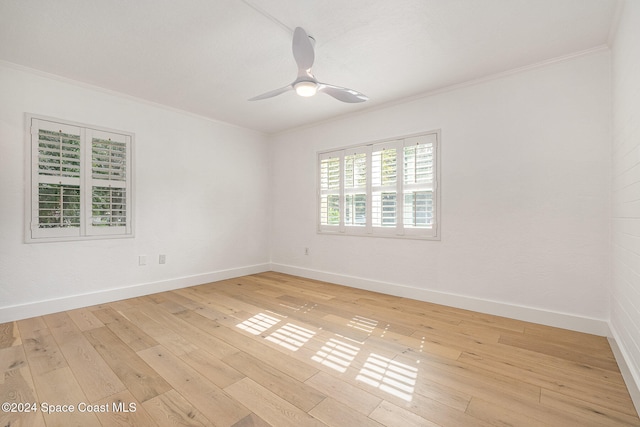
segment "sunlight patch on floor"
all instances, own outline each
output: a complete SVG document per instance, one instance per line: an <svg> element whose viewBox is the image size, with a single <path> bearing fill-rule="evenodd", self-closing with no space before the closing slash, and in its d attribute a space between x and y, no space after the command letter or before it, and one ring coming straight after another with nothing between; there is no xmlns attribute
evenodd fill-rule
<svg viewBox="0 0 640 427"><path fill-rule="evenodd" d="M370 335L378 324L378 321L361 316L356 315L349 321L348 326L365 332Z"/></svg>
<svg viewBox="0 0 640 427"><path fill-rule="evenodd" d="M358 353L360 348L350 344L340 339L330 338L311 359L316 362L320 363L341 373L345 372Z"/></svg>
<svg viewBox="0 0 640 427"><path fill-rule="evenodd" d="M258 335L267 330L281 321L281 319L263 313L259 313L244 321L235 326L246 331L254 335Z"/></svg>
<svg viewBox="0 0 640 427"><path fill-rule="evenodd" d="M418 372L417 368L404 364L374 353L371 353L356 378L357 380L379 389L407 401L411 401L416 383Z"/></svg>
<svg viewBox="0 0 640 427"><path fill-rule="evenodd" d="M273 342L293 351L297 351L300 348L310 339L315 335L315 332L291 323L287 323L267 337L266 340Z"/></svg>
<svg viewBox="0 0 640 427"><path fill-rule="evenodd" d="M290 305L282 303L279 303L280 306L293 311L295 312L299 312L303 314L306 314L313 310L318 305L316 304L306 303L302 305Z"/></svg>

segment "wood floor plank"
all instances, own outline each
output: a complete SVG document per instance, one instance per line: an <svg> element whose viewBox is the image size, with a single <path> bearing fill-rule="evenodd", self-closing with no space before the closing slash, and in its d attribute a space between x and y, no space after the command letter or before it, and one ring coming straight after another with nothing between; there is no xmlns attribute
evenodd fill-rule
<svg viewBox="0 0 640 427"><path fill-rule="evenodd" d="M594 366L525 349L515 346L510 346L497 343L497 345L486 346L470 346L468 350L464 351L461 358L472 358L489 363L496 363L508 364L517 368L528 369L535 366L540 370L549 373L558 372L563 377L567 377L573 380L579 379L590 380L598 382L609 383L616 387L622 386L625 382L620 372Z"/></svg>
<svg viewBox="0 0 640 427"><path fill-rule="evenodd" d="M79 309L67 311L67 313L76 325L81 331L84 331L105 326L95 315L93 311L86 308Z"/></svg>
<svg viewBox="0 0 640 427"><path fill-rule="evenodd" d="M373 373L363 370L347 371L338 378L352 385L354 390L360 389L380 399L411 412L433 423L444 426L469 427L488 427L490 424L470 416L464 412L467 406L471 396L465 396L455 390L427 380L419 375L416 379L416 383L409 388L405 381L398 382L398 375L385 375L384 366L376 365L381 369ZM350 397L349 403L357 399Z"/></svg>
<svg viewBox="0 0 640 427"><path fill-rule="evenodd" d="M187 399L215 426L228 426L233 424L248 415L250 411L232 398L225 392L185 363L162 346L158 346L137 352L154 370L163 376L172 387Z"/></svg>
<svg viewBox="0 0 640 427"><path fill-rule="evenodd" d="M471 396L475 396L490 401L510 402L514 401L539 402L540 387L514 379L499 373L488 372L474 366L465 364L458 361L441 361L415 354L398 356L394 360L409 365L420 362L420 375L424 380L431 381L456 390Z"/></svg>
<svg viewBox="0 0 640 427"><path fill-rule="evenodd" d="M27 361L23 346L13 346L0 349L0 373L15 369L19 369L23 367L27 366Z"/></svg>
<svg viewBox="0 0 640 427"><path fill-rule="evenodd" d="M216 357L212 357L211 353L200 349L178 356L191 367L197 371L203 376L208 379L218 387L223 388L241 379L245 376L231 365ZM229 354L228 357L232 360L238 352L236 349L236 353Z"/></svg>
<svg viewBox="0 0 640 427"><path fill-rule="evenodd" d="M176 313L188 309L184 306L175 301L170 299L164 298L165 300L162 302L157 304L157 306L162 308L165 311L169 313Z"/></svg>
<svg viewBox="0 0 640 427"><path fill-rule="evenodd" d="M221 359L226 356L237 352L237 349L223 341L181 319L177 315L187 310L180 310L173 312L160 306L151 306L147 305L140 308L139 311L167 330L172 330L197 348L205 350L216 358Z"/></svg>
<svg viewBox="0 0 640 427"><path fill-rule="evenodd" d="M578 347L593 352L604 353L613 358L613 353L606 337L600 336L543 325L530 323L525 327L524 334L526 336L541 338L545 341L569 345L575 348Z"/></svg>
<svg viewBox="0 0 640 427"><path fill-rule="evenodd" d="M91 312L126 344L133 350L137 351L156 346L159 343L121 314L111 307L107 307L97 310Z"/></svg>
<svg viewBox="0 0 640 427"><path fill-rule="evenodd" d="M353 338L363 340L371 333L351 327L349 323L353 316L341 317L331 313L325 313L317 309L317 304L306 303L299 306L293 306L277 302L267 300L262 297L239 294L232 297L233 299L238 300L245 304L245 307L252 307L253 313L264 311L265 308L271 313L276 313L281 317L285 317L290 321L294 320L298 323L313 327L319 328L329 323L333 323L330 328L337 333L350 336L354 335Z"/></svg>
<svg viewBox="0 0 640 427"><path fill-rule="evenodd" d="M437 382L429 380L426 376L422 376L419 371L413 393L414 398L420 396L443 405L448 408L454 409L463 412L467 407L473 395L464 392L453 387L441 384Z"/></svg>
<svg viewBox="0 0 640 427"><path fill-rule="evenodd" d="M255 414L252 413L236 423L232 427L271 427L271 425Z"/></svg>
<svg viewBox="0 0 640 427"><path fill-rule="evenodd" d="M606 426L617 425L640 426L640 422L634 410L628 406L618 411L587 401L567 396L563 394L548 390L543 389L540 402L543 406L551 408L560 409L564 412L574 414L585 422L595 423L593 424Z"/></svg>
<svg viewBox="0 0 640 427"><path fill-rule="evenodd" d="M273 303L280 307L305 314L313 315L321 318L327 315L334 315L346 319L350 319L360 314L351 310L352 306L346 308L341 305L335 303L335 298L329 301L306 298L279 291L279 295L275 299L271 299ZM260 293L256 298L266 299Z"/></svg>
<svg viewBox="0 0 640 427"><path fill-rule="evenodd" d="M17 326L16 322L9 322L5 323L0 323L0 349L1 349L21 344L20 335Z"/></svg>
<svg viewBox="0 0 640 427"><path fill-rule="evenodd" d="M399 377L392 372L391 375L384 375L384 367L378 363L384 361L377 357L374 361L374 368L377 372L367 372L365 364L360 365L356 368L350 367L343 373L339 374L336 370L329 368L324 372L330 376L337 375L337 379L350 385L354 396L358 396L363 391L378 398L379 402L385 400L440 425L449 426L483 427L490 425L464 413L471 397L456 390L428 380L419 375L415 378L416 382L410 386L404 381L397 381L403 377ZM358 399L353 397L345 399L351 404ZM364 352L364 356L367 360L370 353Z"/></svg>
<svg viewBox="0 0 640 427"><path fill-rule="evenodd" d="M457 325L462 321L461 316L446 312L439 306L428 304L424 304L416 308L408 306L402 298L385 296L376 297L370 296L361 298L356 301L359 305L375 308L376 317L383 319L389 319L400 323L415 324L422 321L435 319L441 322L453 325Z"/></svg>
<svg viewBox="0 0 640 427"><path fill-rule="evenodd" d="M491 316L478 313L469 319L462 320L459 325L461 327L479 327L494 331L522 333L527 325L526 322L497 316Z"/></svg>
<svg viewBox="0 0 640 427"><path fill-rule="evenodd" d="M118 377L77 327L65 312L45 316L44 319L57 342L60 349L77 380L90 402L96 401L125 390L125 386Z"/></svg>
<svg viewBox="0 0 640 427"><path fill-rule="evenodd" d="M127 309L123 312L126 317L140 329L160 344L169 349L175 354L184 354L198 349L197 346L186 339L179 333L164 327L146 315L138 308Z"/></svg>
<svg viewBox="0 0 640 427"><path fill-rule="evenodd" d="M371 414L369 417L385 426L392 427L439 427L438 424L429 421L412 412L384 400Z"/></svg>
<svg viewBox="0 0 640 427"><path fill-rule="evenodd" d="M546 341L543 339L533 339L529 336L514 334L502 334L500 338L499 343L529 350L537 353L549 355L555 357L609 370L617 371L618 367L614 358L608 357L595 356L591 354L586 354L576 349L569 344L564 345Z"/></svg>
<svg viewBox="0 0 640 427"><path fill-rule="evenodd" d="M285 278L282 276L277 282L278 287L289 293L300 295L319 300L327 301L333 299L335 295L325 291L322 286L315 287L311 286L297 286L297 280L291 276ZM314 282L306 279L303 283L311 284Z"/></svg>
<svg viewBox="0 0 640 427"><path fill-rule="evenodd" d="M146 409L129 391L126 390L95 402L95 404L86 408L92 408L103 426L124 427L138 426L153 427L158 426Z"/></svg>
<svg viewBox="0 0 640 427"><path fill-rule="evenodd" d="M324 372L319 372L307 380L306 384L310 385L327 396L341 402L349 402L349 407L353 410L357 411L364 415L370 414L383 400L357 387L346 381Z"/></svg>
<svg viewBox="0 0 640 427"><path fill-rule="evenodd" d="M417 325L417 329L412 335L413 338L435 342L461 351L467 351L484 348L488 345L497 344L502 332L479 327L475 327L468 324L458 325L453 325L445 324L435 321L430 321L428 326L423 324Z"/></svg>
<svg viewBox="0 0 640 427"><path fill-rule="evenodd" d="M25 353L31 370L33 375L39 375L64 367L68 366L66 360L63 356L55 340L43 319L39 317L18 321L17 323L23 340Z"/></svg>
<svg viewBox="0 0 640 427"><path fill-rule="evenodd" d="M437 357L452 360L458 359L461 354L461 350L459 349L444 345L437 340L421 339L392 333L388 333L380 337L375 336L368 339L368 342L379 347L389 347L395 344L400 348L404 348L404 351L411 351L417 353L428 354L432 357Z"/></svg>
<svg viewBox="0 0 640 427"><path fill-rule="evenodd" d="M277 395L306 412L310 410L327 397L325 395L312 387L289 376L285 373L277 369L255 357L243 352L239 352L222 360L259 384L267 388L273 393Z"/></svg>
<svg viewBox="0 0 640 427"><path fill-rule="evenodd" d="M181 395L176 391L172 389L147 401L142 404L158 426L181 426L204 427L210 425L210 421L199 411L194 407Z"/></svg>
<svg viewBox="0 0 640 427"><path fill-rule="evenodd" d="M519 412L491 403L483 401L480 399L473 398L467 408L466 413L480 420L483 420L494 425L515 426L540 427L546 427L548 424L525 415ZM563 423L562 426L570 426L570 423Z"/></svg>
<svg viewBox="0 0 640 427"><path fill-rule="evenodd" d="M172 388L164 379L145 362L128 346L121 341L111 330L105 327L85 331L84 335L103 358L113 371L127 388L127 389L140 403L166 392Z"/></svg>
<svg viewBox="0 0 640 427"><path fill-rule="evenodd" d="M314 427L325 426L325 424L314 418L287 401L281 398L264 387L249 378L246 378L225 388L225 391L235 398L239 402L270 424L285 427Z"/></svg>
<svg viewBox="0 0 640 427"><path fill-rule="evenodd" d="M314 407L309 413L310 414L327 425L333 427L351 426L366 427L383 427L383 425L365 415L351 409L351 407L332 398L327 398Z"/></svg>
<svg viewBox="0 0 640 427"><path fill-rule="evenodd" d="M313 375L318 372L317 368L284 354L260 342L248 339L246 335L221 325L216 322L192 312L184 312L178 314L180 317L197 326L238 349L243 351L268 363L278 369L288 372L289 375L301 381L304 381Z"/></svg>
<svg viewBox="0 0 640 427"><path fill-rule="evenodd" d="M165 292L161 294L168 300L173 301L186 309L193 310L204 307L202 300L198 299L189 298L177 292L180 290L173 290L175 291Z"/></svg>
<svg viewBox="0 0 640 427"><path fill-rule="evenodd" d="M81 412L76 409L80 403L91 403L84 393L70 367L67 366L59 369L53 370L43 374L34 376L34 380L39 400L38 404L42 413L47 426L101 427L101 425L95 414L90 412ZM70 410L73 405L73 411Z"/></svg>
<svg viewBox="0 0 640 427"><path fill-rule="evenodd" d="M548 365L540 364L533 360L520 361L514 358L496 360L494 357L488 356L482 357L478 355L465 353L459 360L464 363L473 365L492 372L506 375L512 378L522 380L526 377L526 382L549 390L554 391L616 410L629 407L631 401L627 390L618 383L604 381L600 378L586 375L581 375L568 367L558 370L550 370ZM585 371L592 371L598 368L592 368L579 364ZM568 365L573 362L562 360Z"/></svg>
<svg viewBox="0 0 640 427"><path fill-rule="evenodd" d="M21 368L10 369L0 373L0 402L6 402L10 404L25 404L23 403L35 404L38 410L26 412L15 411L0 411L0 426L25 426L44 427L44 420L41 411L39 411L39 403L29 368L25 365Z"/></svg>
<svg viewBox="0 0 640 427"><path fill-rule="evenodd" d="M232 318L238 313L243 313L243 310L239 307L231 305L227 306L220 303L216 298L210 298L211 292L206 290L205 285L200 285L202 286L176 290L175 292L188 298L201 301L205 301L203 305L204 307L213 309L216 312Z"/></svg>

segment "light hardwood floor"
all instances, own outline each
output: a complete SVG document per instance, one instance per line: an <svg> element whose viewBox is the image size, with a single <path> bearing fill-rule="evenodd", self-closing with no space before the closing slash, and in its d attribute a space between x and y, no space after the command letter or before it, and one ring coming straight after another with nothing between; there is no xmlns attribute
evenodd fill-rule
<svg viewBox="0 0 640 427"><path fill-rule="evenodd" d="M639 420L609 346L605 338L324 283L276 273L266 273L8 323L0 325L0 402L17 403L8 409L37 409L29 413L0 412L0 426L163 426L184 425L207 426L456 426L591 426L640 425ZM73 405L74 412L61 411L72 409L52 405ZM26 408L16 404L36 404Z"/></svg>

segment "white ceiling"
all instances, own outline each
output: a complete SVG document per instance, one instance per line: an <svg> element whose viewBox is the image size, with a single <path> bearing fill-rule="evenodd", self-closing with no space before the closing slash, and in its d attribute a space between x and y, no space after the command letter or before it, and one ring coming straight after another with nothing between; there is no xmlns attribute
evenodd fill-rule
<svg viewBox="0 0 640 427"><path fill-rule="evenodd" d="M0 0L0 60L6 61L263 132L272 133L358 111L512 69L605 45L619 3L615 0L210 0ZM345 104L323 94L301 99L293 91L267 100L250 102L246 99L293 82L297 70L291 51L293 28L301 26L315 39L316 58L313 70L319 81L355 89L368 95L370 100L361 104Z"/></svg>

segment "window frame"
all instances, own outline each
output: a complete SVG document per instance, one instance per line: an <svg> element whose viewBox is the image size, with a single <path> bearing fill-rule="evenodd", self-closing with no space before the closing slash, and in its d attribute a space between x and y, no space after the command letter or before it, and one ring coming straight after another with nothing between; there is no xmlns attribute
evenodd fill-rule
<svg viewBox="0 0 640 427"><path fill-rule="evenodd" d="M441 130L434 130L409 135L317 152L316 175L317 184L316 211L316 226L318 234L358 236L383 237L428 240L441 240L441 191L440 174ZM347 195L354 192L345 186L345 157L355 153L366 153L366 220L364 225L353 225L345 223L345 201ZM426 184L405 183L404 168L405 147L409 147L419 142L421 138L431 143L433 148L432 181ZM334 225L323 224L321 210L322 196L328 193L321 188L322 175L321 166L322 161L329 158L338 158L340 166L339 174L340 178L338 191L332 190L333 194L339 195L339 223ZM404 211L405 193L412 190L432 192L433 214L433 227L404 226L405 216ZM396 222L394 226L377 226L373 224L373 198L374 192L395 192L396 196L395 215ZM373 153L380 149L396 149L395 183L383 184L381 180L374 184L373 175ZM419 188L429 188L424 191Z"/></svg>
<svg viewBox="0 0 640 427"><path fill-rule="evenodd" d="M46 116L26 113L25 118L25 243L57 242L108 239L133 238L135 228L134 177L135 161L134 157L135 139L134 133ZM55 132L54 128L79 134L78 162L79 176L68 178L61 175L40 173L40 141L39 134L41 130ZM40 183L54 186L62 186L62 192L66 186L77 186L79 194L79 225L70 227L40 227ZM94 191L98 188L108 188L110 193L124 193L124 206L124 225L98 226L93 223ZM104 143L122 146L121 152L124 156L125 164L123 172L109 173L106 179L94 176L95 170L93 154L97 139L102 139ZM113 212L117 203L111 199L106 210ZM110 154L109 161L113 158L114 154Z"/></svg>

